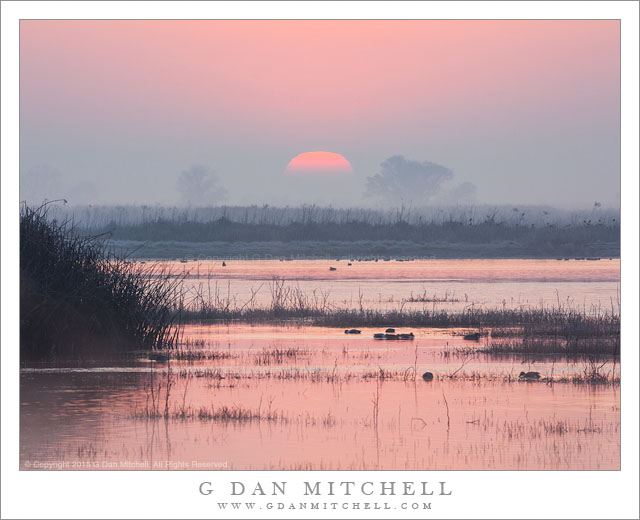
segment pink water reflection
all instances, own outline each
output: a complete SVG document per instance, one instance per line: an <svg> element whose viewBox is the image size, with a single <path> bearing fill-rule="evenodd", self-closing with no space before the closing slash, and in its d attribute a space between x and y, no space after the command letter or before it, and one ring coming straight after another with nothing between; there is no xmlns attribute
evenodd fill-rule
<svg viewBox="0 0 640 520"><path fill-rule="evenodd" d="M309 298L326 298L332 306L354 308L363 303L367 308L388 309L407 308L461 310L471 305L487 307L509 307L551 305L570 306L588 310L592 307L608 310L617 309L620 275L620 259L582 260L508 259L432 260L397 261L301 260L292 261L266 260L254 261L227 259L224 267L221 260L162 262L174 274L187 274L185 285L193 294L203 294L210 299L229 300L234 307L244 305L253 298L253 306L268 306L271 302L270 283L274 277L285 279L288 285L300 290ZM437 302L410 302L423 296Z"/></svg>
<svg viewBox="0 0 640 520"><path fill-rule="evenodd" d="M363 329L361 335L345 335L342 329L289 326L284 327L235 325L188 326L185 336L191 340L190 349L213 358L155 365L141 358L121 366L85 369L24 369L22 373L21 417L21 462L43 461L70 469L244 469L616 469L620 467L620 432L619 387L517 381L511 378L523 368L570 375L585 369L582 361L499 359L476 355L469 358L451 354L453 348L470 343L448 330L414 329L416 340L404 342L377 341L372 338L373 329ZM133 417L147 404L149 381L164 382L169 366L174 383L170 396L169 408L216 409L222 406L259 410L266 418L249 421L219 421L194 418L145 419ZM419 376L425 369L434 372L436 380L425 383ZM296 353L279 358L272 354L278 350Z"/></svg>

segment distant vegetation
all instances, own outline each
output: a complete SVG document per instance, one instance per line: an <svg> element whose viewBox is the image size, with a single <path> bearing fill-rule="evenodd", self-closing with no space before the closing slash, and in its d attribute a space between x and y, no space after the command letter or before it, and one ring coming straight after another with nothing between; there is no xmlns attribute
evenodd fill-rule
<svg viewBox="0 0 640 520"><path fill-rule="evenodd" d="M134 262L108 252L98 232L108 230L115 234L137 233L146 230L173 229L183 241L189 229L220 229L223 234L232 229L259 234L262 241L268 240L268 231L285 234L298 227L314 232L317 239L330 228L349 236L353 228L380 234L399 228L418 235L452 230L453 236L477 240L483 229L488 234L543 234L570 239L575 242L607 238L619 242L619 225L615 219L567 223L549 223L541 228L516 222L483 221L476 224L447 220L424 223L400 216L396 222L387 214L358 210L355 221L347 219L348 210L325 210L326 222L312 209L272 210L268 207L243 223L224 216L212 221L147 219L136 223L130 214L128 224L120 214L120 224L100 224L95 214L92 226L74 227L71 213L46 205L33 209L23 204L20 217L21 335L20 347L22 359L42 359L54 357L94 357L131 349L159 349L176 346L179 321L219 320L266 321L298 320L317 325L349 328L388 326L415 327L451 327L473 329L491 329L492 343L483 345L487 353L511 353L620 354L620 328L619 307L612 302L610 312L599 308L579 311L559 305L555 308L477 309L472 306L461 312L398 309L390 311L363 308L336 308L328 303L328 295L320 291L307 294L284 280L275 278L269 284L271 303L263 307L256 304L254 297L243 303L203 290L185 290L181 277L165 272L154 263ZM283 214L284 223L254 222L273 214ZM431 295L416 295L414 301L430 301ZM307 215L298 223L291 214Z"/></svg>
<svg viewBox="0 0 640 520"><path fill-rule="evenodd" d="M555 257L618 256L620 247L619 211L595 206L588 211L570 212L547 208L483 207L413 210L402 208L393 210L343 209L303 206L295 208L247 207L171 208L140 206L136 207L78 207L64 210L65 216L74 218L86 234L108 234L114 244L131 249L147 243L136 256L165 258L181 254L230 255L296 255L319 256L326 254L337 256L364 255L429 257ZM154 248L153 243L177 242L176 247L166 244L161 248Z"/></svg>
<svg viewBox="0 0 640 520"><path fill-rule="evenodd" d="M127 349L157 349L171 346L176 340L177 329L174 325L176 314L173 305L179 280L167 277L159 270L151 266L139 277L141 271L125 260L108 254L98 239L79 236L68 221L59 222L49 217L46 205L33 209L23 204L20 215L20 343L21 359L73 358L96 357Z"/></svg>

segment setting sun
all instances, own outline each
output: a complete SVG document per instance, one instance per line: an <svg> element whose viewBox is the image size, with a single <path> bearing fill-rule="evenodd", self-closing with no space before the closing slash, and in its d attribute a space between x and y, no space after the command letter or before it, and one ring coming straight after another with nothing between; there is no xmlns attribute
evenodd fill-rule
<svg viewBox="0 0 640 520"><path fill-rule="evenodd" d="M353 169L349 161L340 154L336 153L321 151L313 151L300 154L293 158L288 164L285 173L290 174L309 174L313 175L338 174L349 174L353 173Z"/></svg>

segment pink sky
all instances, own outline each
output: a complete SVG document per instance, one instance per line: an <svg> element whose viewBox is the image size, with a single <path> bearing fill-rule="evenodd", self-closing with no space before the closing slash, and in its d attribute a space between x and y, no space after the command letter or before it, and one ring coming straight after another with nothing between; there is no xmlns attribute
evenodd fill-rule
<svg viewBox="0 0 640 520"><path fill-rule="evenodd" d="M26 111L103 121L133 111L151 119L187 116L204 124L221 117L239 125L251 121L274 126L284 133L314 123L315 131L335 130L334 119L360 120L374 117L409 117L416 111L436 114L477 109L478 102L503 111L505 95L515 104L526 101L532 111L548 108L548 103L578 103L583 97L597 96L615 78L619 63L610 59L619 42L618 22L578 21L487 21L483 23L463 21L115 21L28 21L21 24L22 94Z"/></svg>
<svg viewBox="0 0 640 520"><path fill-rule="evenodd" d="M476 143L492 134L495 143L518 128L524 140L545 141L548 131L570 133L581 127L617 125L619 98L619 23L615 21L22 21L21 26L21 117L23 139L42 139L48 132L66 132L70 138L91 134L110 143L126 132L128 138L209 140L231 147L265 150L291 158L304 151L323 150L344 154L358 173L358 163L377 164L393 153L413 154L417 160L437 160L443 157L417 156L424 143L437 143L445 159L454 155L455 142ZM386 155L367 162L362 158L382 148L387 143ZM213 167L224 172L223 161ZM272 168L282 173L285 163Z"/></svg>

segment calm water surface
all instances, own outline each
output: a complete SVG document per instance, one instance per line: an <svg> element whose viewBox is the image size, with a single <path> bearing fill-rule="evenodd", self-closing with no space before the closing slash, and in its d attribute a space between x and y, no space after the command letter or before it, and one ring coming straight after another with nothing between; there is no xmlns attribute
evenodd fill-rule
<svg viewBox="0 0 640 520"><path fill-rule="evenodd" d="M316 260L292 261L266 260L255 261L237 260L216 261L162 262L173 273L187 275L187 284L193 295L202 294L213 299L230 300L232 304L243 305L251 301L257 306L268 305L272 300L271 289L274 277L285 280L288 286L298 288L311 298L324 299L335 307L358 307L361 303L368 308L395 309L402 308L461 310L472 305L490 307L510 307L552 305L568 305L588 310L593 306L610 310L612 305L617 309L620 275L620 259L582 260L497 259L475 260L356 261L342 260L338 261ZM438 302L409 302L419 296Z"/></svg>
<svg viewBox="0 0 640 520"><path fill-rule="evenodd" d="M183 348L193 359L154 364L143 354L99 364L25 365L21 371L21 467L25 469L606 469L620 468L620 424L619 387L518 381L519 371L537 370L545 377L570 377L587 369L588 360L498 358L456 351L456 347L472 345L455 330L414 329L415 341L377 341L371 337L378 329L362 329L361 335L345 335L341 328L232 324L188 325ZM307 290L327 288L338 302L348 301L347 294L365 290L372 304L381 293L397 301L424 287L438 295L453 291L483 305L496 304L507 298L538 305L540 300L553 304L559 296L586 305L604 307L617 298L619 261L462 260L406 262L354 262L348 273L344 262L227 262L225 269L211 261L207 275L238 293L269 281L273 275L297 281ZM169 412L169 418L145 417L151 409ZM435 374L435 380L426 383L420 376L427 369ZM197 265L175 263L171 269L189 269ZM620 368L609 362L603 370L613 374ZM196 273L189 282L201 283Z"/></svg>

